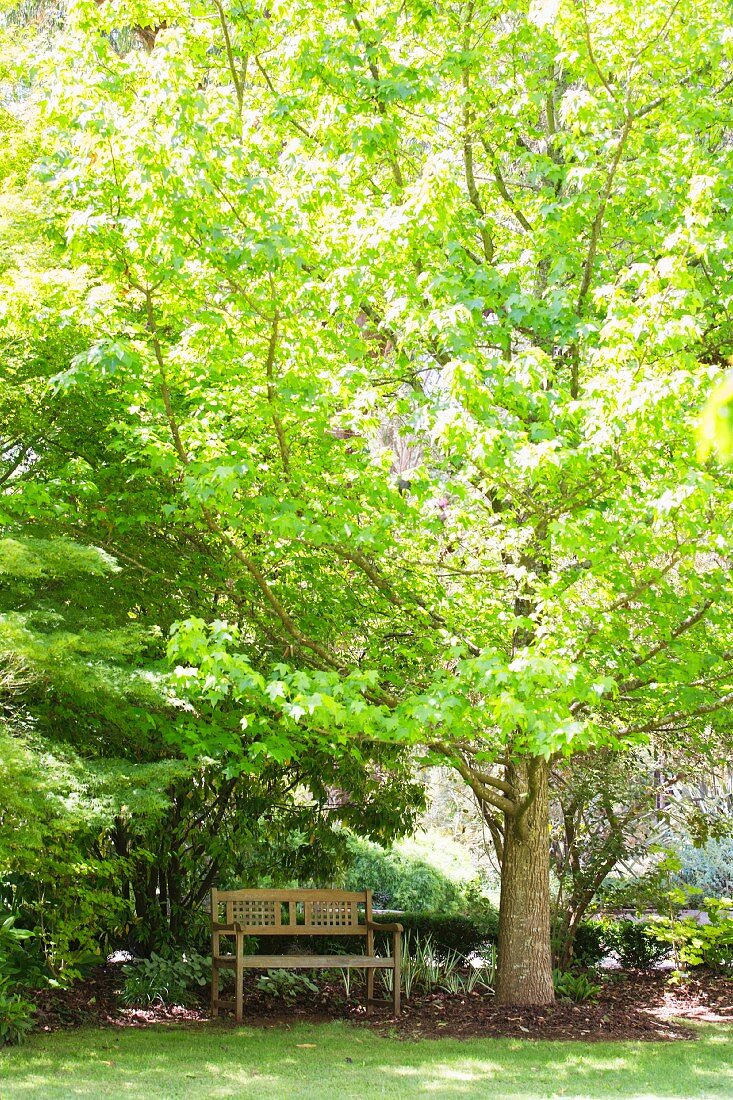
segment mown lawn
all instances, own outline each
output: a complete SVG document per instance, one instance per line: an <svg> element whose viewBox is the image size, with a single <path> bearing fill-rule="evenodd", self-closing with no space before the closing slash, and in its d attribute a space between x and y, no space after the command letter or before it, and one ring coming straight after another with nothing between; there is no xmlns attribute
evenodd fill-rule
<svg viewBox="0 0 733 1100"><path fill-rule="evenodd" d="M702 1026L698 1042L594 1044L497 1040L407 1042L384 1038L344 1023L259 1029L215 1026L112 1030L86 1030L35 1036L23 1047L0 1051L0 1100L44 1100L79 1097L130 1100L197 1100L238 1097L265 1100L367 1100L373 1096L407 1100L412 1097L571 1098L726 1098L733 1098L733 1027Z"/></svg>

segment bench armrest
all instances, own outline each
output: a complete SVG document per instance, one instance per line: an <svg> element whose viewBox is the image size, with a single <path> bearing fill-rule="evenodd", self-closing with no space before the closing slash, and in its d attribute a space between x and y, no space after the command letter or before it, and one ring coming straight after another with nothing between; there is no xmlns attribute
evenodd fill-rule
<svg viewBox="0 0 733 1100"><path fill-rule="evenodd" d="M399 923L385 923L367 920L366 927L372 930L399 933L403 933L403 926Z"/></svg>
<svg viewBox="0 0 733 1100"><path fill-rule="evenodd" d="M237 933L241 933L243 930L242 926L238 921L231 924L212 922L211 928L212 932L228 933L232 934Z"/></svg>

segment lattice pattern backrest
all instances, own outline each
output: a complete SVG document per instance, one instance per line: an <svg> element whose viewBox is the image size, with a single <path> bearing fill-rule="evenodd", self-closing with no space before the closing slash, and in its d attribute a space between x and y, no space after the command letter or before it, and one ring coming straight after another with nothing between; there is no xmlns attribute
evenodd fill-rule
<svg viewBox="0 0 733 1100"><path fill-rule="evenodd" d="M359 920L357 903L349 901L315 901L307 904L306 909L306 923L315 928L333 929L357 926Z"/></svg>
<svg viewBox="0 0 733 1100"><path fill-rule="evenodd" d="M232 913L232 920L246 926L251 927L273 928L280 923L276 918L276 904L279 911L279 904L272 900L237 900L230 902Z"/></svg>
<svg viewBox="0 0 733 1100"><path fill-rule="evenodd" d="M251 889L224 891L212 889L212 921L231 926L236 925L246 935L283 935L295 936L328 933L334 935L367 935L371 912L371 891L356 892L309 889Z"/></svg>

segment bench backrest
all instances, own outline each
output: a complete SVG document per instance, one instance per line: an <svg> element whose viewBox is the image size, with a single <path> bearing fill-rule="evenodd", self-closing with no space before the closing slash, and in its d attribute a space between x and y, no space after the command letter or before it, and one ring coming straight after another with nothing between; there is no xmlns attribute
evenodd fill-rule
<svg viewBox="0 0 733 1100"><path fill-rule="evenodd" d="M366 921L372 919L372 902L371 891L353 892L326 890L296 890L256 889L225 891L213 889L211 895L211 913L213 922L229 924L238 923L246 935L367 935Z"/></svg>

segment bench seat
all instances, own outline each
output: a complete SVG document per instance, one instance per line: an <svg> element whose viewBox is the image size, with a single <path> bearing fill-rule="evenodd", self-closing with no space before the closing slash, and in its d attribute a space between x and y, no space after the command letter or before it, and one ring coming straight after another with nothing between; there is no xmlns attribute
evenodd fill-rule
<svg viewBox="0 0 733 1100"><path fill-rule="evenodd" d="M379 968L394 969L394 957L372 957L364 955L327 955L321 956L299 955L244 955L242 962L243 968L276 969L311 969L316 968L327 969L344 968ZM222 968L236 969L236 957L218 956L217 966Z"/></svg>

